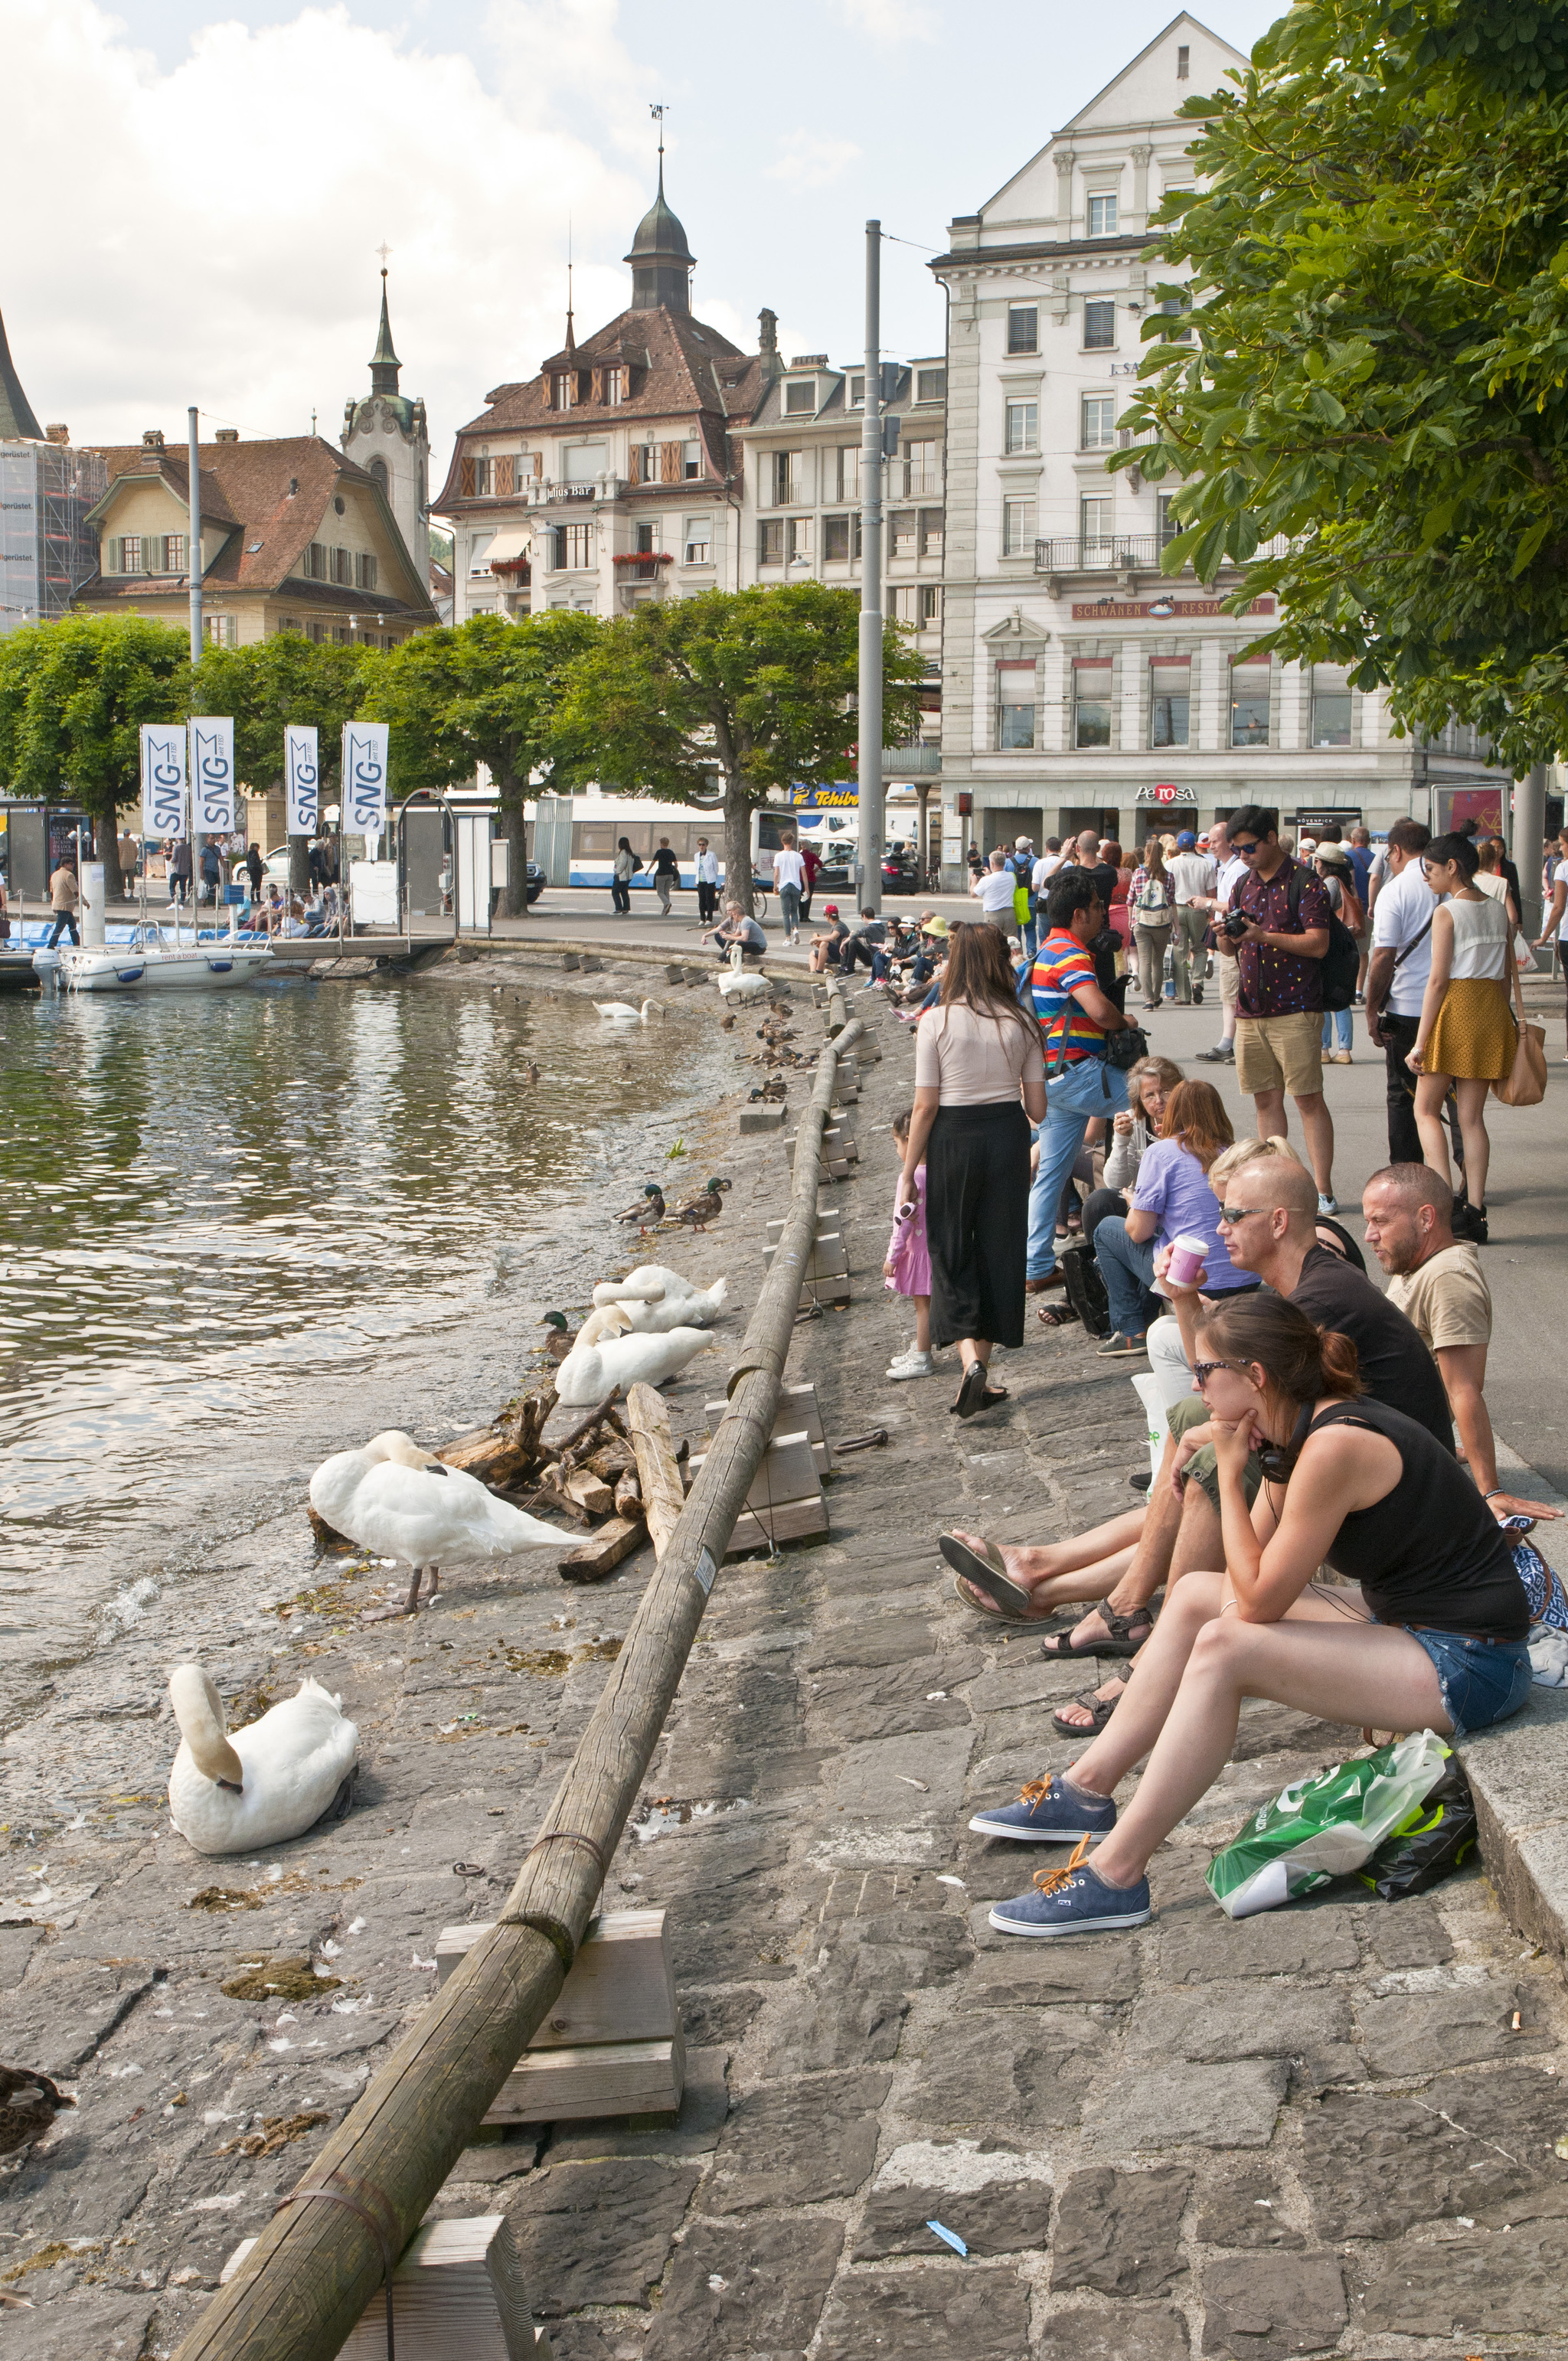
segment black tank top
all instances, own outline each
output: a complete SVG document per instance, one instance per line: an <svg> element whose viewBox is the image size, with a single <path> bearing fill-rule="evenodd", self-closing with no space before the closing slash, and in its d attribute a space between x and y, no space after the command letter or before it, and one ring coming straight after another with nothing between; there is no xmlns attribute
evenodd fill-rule
<svg viewBox="0 0 1568 2361"><path fill-rule="evenodd" d="M1366 1602L1381 1622L1423 1626L1487 1640L1524 1640L1530 1620L1523 1589L1505 1538L1469 1476L1425 1427L1399 1411L1365 1398L1329 1409L1313 1422L1312 1433L1333 1424L1355 1425L1392 1441L1402 1458L1401 1477L1385 1499L1346 1516L1325 1556L1336 1572L1361 1585Z"/></svg>

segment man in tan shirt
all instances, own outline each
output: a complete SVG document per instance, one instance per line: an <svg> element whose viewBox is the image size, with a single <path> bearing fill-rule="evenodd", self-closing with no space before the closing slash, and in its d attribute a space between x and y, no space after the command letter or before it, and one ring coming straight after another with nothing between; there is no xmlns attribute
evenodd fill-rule
<svg viewBox="0 0 1568 2361"><path fill-rule="evenodd" d="M1415 1326L1438 1363L1468 1470L1499 1521L1513 1514L1552 1519L1561 1512L1537 1501L1515 1497L1498 1485L1494 1433L1484 1397L1485 1367L1492 1332L1492 1301L1475 1245L1455 1240L1452 1227L1453 1192L1440 1176L1423 1163L1396 1163L1375 1172L1362 1192L1366 1243L1389 1276L1387 1297Z"/></svg>
<svg viewBox="0 0 1568 2361"><path fill-rule="evenodd" d="M52 949L58 944L62 932L68 930L73 944L79 944L80 940L75 914L81 895L74 868L67 859L62 861L49 878L50 906L55 918L49 947Z"/></svg>

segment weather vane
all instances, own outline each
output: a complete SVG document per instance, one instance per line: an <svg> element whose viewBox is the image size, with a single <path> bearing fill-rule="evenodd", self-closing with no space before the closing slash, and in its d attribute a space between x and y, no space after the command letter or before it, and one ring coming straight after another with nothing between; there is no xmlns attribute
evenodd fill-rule
<svg viewBox="0 0 1568 2361"><path fill-rule="evenodd" d="M659 126L659 141L658 151L661 171L664 148L663 126L664 116L669 110L667 103L650 103L650 115Z"/></svg>
<svg viewBox="0 0 1568 2361"><path fill-rule="evenodd" d="M392 250L387 243L383 242L377 250L380 258L381 266L381 274L384 280L388 276L387 269L388 258Z"/></svg>

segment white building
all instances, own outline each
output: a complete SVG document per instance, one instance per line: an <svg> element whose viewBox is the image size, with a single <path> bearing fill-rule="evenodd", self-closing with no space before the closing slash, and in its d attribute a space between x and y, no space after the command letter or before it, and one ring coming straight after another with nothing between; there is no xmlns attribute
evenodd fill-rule
<svg viewBox="0 0 1568 2361"><path fill-rule="evenodd" d="M1105 469L1146 346L1140 333L1166 271L1145 261L1147 220L1168 190L1194 185L1180 103L1246 60L1184 11L975 214L957 218L934 270L949 293L943 669L944 862L955 880L968 846L1094 827L1131 847L1152 819L1199 826L1251 800L1279 808L1282 824L1329 813L1378 828L1409 812L1441 828L1471 811L1499 819L1508 781L1480 756L1474 730L1453 730L1433 746L1391 738L1384 697L1350 690L1342 670L1239 660L1274 607L1264 598L1245 619L1219 610L1241 577L1228 567L1212 588L1159 573L1172 488ZM1179 302L1162 302L1179 335Z"/></svg>
<svg viewBox="0 0 1568 2361"><path fill-rule="evenodd" d="M428 425L423 400L405 398L399 390L400 366L393 346L388 309L387 271L383 265L381 308L378 346L370 364L371 393L367 398L350 398L346 403L341 445L347 456L372 477L385 496L407 551L422 582L429 583L430 563Z"/></svg>

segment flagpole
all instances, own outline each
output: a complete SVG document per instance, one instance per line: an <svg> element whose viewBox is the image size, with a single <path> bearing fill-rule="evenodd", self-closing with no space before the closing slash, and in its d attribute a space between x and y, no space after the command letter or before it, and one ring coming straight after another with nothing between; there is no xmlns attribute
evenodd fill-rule
<svg viewBox="0 0 1568 2361"><path fill-rule="evenodd" d="M199 475L199 412L196 405L188 408L188 522L190 527L188 559L190 658L193 669L200 663L203 641L201 492ZM202 839L197 827L196 774L187 749L187 765L190 799L190 846L192 865L192 942L199 940L199 903ZM179 942L179 915L176 904L176 939Z"/></svg>

